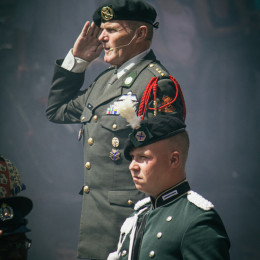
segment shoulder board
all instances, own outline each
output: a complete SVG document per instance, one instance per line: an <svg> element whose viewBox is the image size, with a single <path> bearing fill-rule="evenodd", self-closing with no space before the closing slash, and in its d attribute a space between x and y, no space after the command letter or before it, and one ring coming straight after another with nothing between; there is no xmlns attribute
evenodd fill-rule
<svg viewBox="0 0 260 260"><path fill-rule="evenodd" d="M153 73L151 74L154 74L154 76L159 77L167 76L170 74L165 70L167 69L164 69L162 65L161 65L157 63L153 62L148 65L149 70Z"/></svg>
<svg viewBox="0 0 260 260"><path fill-rule="evenodd" d="M135 205L134 210L137 210L135 211L139 210L151 202L150 197L147 197L143 199L138 201Z"/></svg>
<svg viewBox="0 0 260 260"><path fill-rule="evenodd" d="M187 195L187 199L192 203L196 205L198 207L204 210L207 210L205 211L212 209L210 208L214 208L214 206L211 202L207 200L203 197L197 193L193 191L189 191Z"/></svg>

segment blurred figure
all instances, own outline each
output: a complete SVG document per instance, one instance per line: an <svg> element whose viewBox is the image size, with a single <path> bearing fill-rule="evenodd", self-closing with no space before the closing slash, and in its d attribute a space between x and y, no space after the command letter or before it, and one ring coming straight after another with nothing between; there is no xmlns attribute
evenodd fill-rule
<svg viewBox="0 0 260 260"><path fill-rule="evenodd" d="M27 238L26 233L30 231L27 227L27 221L25 218L29 213L32 209L33 205L31 200L28 198L20 196L17 196L17 193L25 189L25 185L21 183L17 169L10 160L6 159L2 156L0 156L0 260L26 260L28 250L31 244L31 240Z"/></svg>

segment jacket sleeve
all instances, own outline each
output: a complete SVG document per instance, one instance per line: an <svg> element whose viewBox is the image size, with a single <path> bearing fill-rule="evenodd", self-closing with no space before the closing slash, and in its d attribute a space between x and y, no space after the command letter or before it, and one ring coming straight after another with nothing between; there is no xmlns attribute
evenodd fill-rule
<svg viewBox="0 0 260 260"><path fill-rule="evenodd" d="M187 229L183 237L181 245L181 250L184 260L192 259L195 260L205 260L212 259L225 260L229 260L230 258L229 254L230 242L224 226L219 216L214 210L210 210L200 215L193 220Z"/></svg>
<svg viewBox="0 0 260 260"><path fill-rule="evenodd" d="M58 60L56 64L51 88L49 94L47 107L46 111L46 115L49 120L56 123L79 123L80 119L85 103L85 95L86 91L79 91L84 82L84 77L85 73L74 73L67 70L61 67L62 60Z"/></svg>

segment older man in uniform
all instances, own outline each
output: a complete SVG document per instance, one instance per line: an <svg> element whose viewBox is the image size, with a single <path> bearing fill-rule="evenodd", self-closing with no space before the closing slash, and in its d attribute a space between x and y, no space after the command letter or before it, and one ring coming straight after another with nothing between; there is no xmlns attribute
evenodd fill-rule
<svg viewBox="0 0 260 260"><path fill-rule="evenodd" d="M158 61L150 48L153 35L153 28L157 28L155 9L145 1L137 0L109 0L95 10L92 23L87 21L73 48L68 54L64 60L58 60L55 66L53 81L49 96L46 113L49 120L56 123L82 123L79 138L83 135L84 151L84 184L81 192L83 198L78 251L78 258L105 259L107 255L117 244L117 234L123 221L133 210L134 203L143 198L144 194L135 189L134 183L128 173L128 164L122 155L124 143L131 129L126 123L125 119L120 117L116 103L129 97L138 106L138 115L144 118L155 115L159 116L166 113L174 114L183 121L185 117L185 105L179 84ZM100 74L86 90L81 90L84 80L85 71L89 63L99 56L103 48L104 52L104 61L112 65L107 70Z"/></svg>
<svg viewBox="0 0 260 260"><path fill-rule="evenodd" d="M176 260L185 259L199 260L218 259L229 260L229 252L230 242L224 226L212 203L190 189L189 183L186 179L185 166L188 154L189 142L189 138L185 128L185 124L176 117L166 115L160 117L150 118L141 122L141 126L132 132L126 144L124 152L127 159L131 161L129 168L131 172L132 177L137 189L150 196L138 202L135 206L135 213L125 221L121 228L121 234L117 251L109 255L109 260L116 259L141 260L150 259ZM141 133L144 137L141 141L138 137Z"/></svg>

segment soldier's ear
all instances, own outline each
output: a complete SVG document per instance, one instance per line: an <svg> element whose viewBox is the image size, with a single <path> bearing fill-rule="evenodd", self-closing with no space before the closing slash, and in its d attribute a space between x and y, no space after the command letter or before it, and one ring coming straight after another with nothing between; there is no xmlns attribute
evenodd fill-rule
<svg viewBox="0 0 260 260"><path fill-rule="evenodd" d="M144 40L146 37L148 32L148 28L145 26L140 26L136 31L136 38L140 40Z"/></svg>
<svg viewBox="0 0 260 260"><path fill-rule="evenodd" d="M170 164L172 168L178 168L180 165L180 153L177 151L172 151L170 157Z"/></svg>

